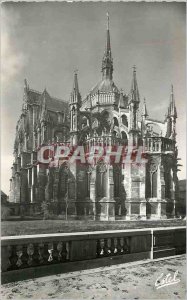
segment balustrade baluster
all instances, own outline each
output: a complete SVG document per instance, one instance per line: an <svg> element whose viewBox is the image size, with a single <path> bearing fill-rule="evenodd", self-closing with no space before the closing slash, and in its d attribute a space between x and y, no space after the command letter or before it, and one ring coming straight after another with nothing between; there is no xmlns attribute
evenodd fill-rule
<svg viewBox="0 0 187 300"><path fill-rule="evenodd" d="M41 242L38 246L38 253L39 257L38 257L40 265L41 264L45 263L44 262L44 244L42 243Z"/></svg>
<svg viewBox="0 0 187 300"><path fill-rule="evenodd" d="M20 268L21 267L23 263L22 262L23 248L22 250L23 246L22 245L18 245L16 248L16 252L18 259L16 263L17 267Z"/></svg>
<svg viewBox="0 0 187 300"><path fill-rule="evenodd" d="M49 243L48 246L48 254L49 252L48 262L51 262L49 263L53 262L53 243Z"/></svg>
<svg viewBox="0 0 187 300"><path fill-rule="evenodd" d="M34 245L30 243L27 248L28 260L28 265L31 266L33 265L33 259L34 249Z"/></svg>
<svg viewBox="0 0 187 300"><path fill-rule="evenodd" d="M27 246L29 245L25 244L24 243L22 250L23 250L22 261L23 265L22 263L22 268L24 268L28 267L28 261Z"/></svg>
<svg viewBox="0 0 187 300"><path fill-rule="evenodd" d="M107 255L111 255L112 254L111 247L111 239L110 238L106 240L105 245L105 250Z"/></svg>
<svg viewBox="0 0 187 300"><path fill-rule="evenodd" d="M66 244L66 260L69 260L70 254L70 243L68 242L64 243Z"/></svg>
<svg viewBox="0 0 187 300"><path fill-rule="evenodd" d="M116 254L118 253L118 239L116 238L114 238L113 241L114 246L113 253Z"/></svg>
<svg viewBox="0 0 187 300"><path fill-rule="evenodd" d="M63 251L63 246L62 242L58 242L57 246L58 256L58 261L62 261L63 260L62 249Z"/></svg>
<svg viewBox="0 0 187 300"><path fill-rule="evenodd" d="M53 261L54 263L58 262L58 249L57 248L58 242L53 242Z"/></svg>
<svg viewBox="0 0 187 300"><path fill-rule="evenodd" d="M124 252L124 247L123 249L124 245L124 238L122 238L124 237L120 238L120 251L122 255Z"/></svg>
<svg viewBox="0 0 187 300"><path fill-rule="evenodd" d="M99 239L101 240L98 240L97 244L98 242L98 256L104 256L104 249L105 243L104 239Z"/></svg>

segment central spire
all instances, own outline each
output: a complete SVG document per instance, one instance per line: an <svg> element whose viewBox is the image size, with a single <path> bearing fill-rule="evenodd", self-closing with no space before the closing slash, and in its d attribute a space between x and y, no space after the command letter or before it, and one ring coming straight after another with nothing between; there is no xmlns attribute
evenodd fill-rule
<svg viewBox="0 0 187 300"><path fill-rule="evenodd" d="M107 12L106 16L107 14L107 30L109 30L109 13Z"/></svg>
<svg viewBox="0 0 187 300"><path fill-rule="evenodd" d="M109 26L109 14L107 11L107 36L106 43L105 52L110 52L111 55L110 37Z"/></svg>
<svg viewBox="0 0 187 300"><path fill-rule="evenodd" d="M105 50L102 62L102 69L103 79L108 79L112 80L113 68L113 61L111 53L110 37L109 24L109 14L107 11L107 32L106 39Z"/></svg>

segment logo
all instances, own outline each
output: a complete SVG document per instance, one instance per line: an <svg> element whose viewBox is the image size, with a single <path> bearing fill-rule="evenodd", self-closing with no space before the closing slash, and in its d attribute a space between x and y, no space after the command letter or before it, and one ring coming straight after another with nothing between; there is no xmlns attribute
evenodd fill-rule
<svg viewBox="0 0 187 300"><path fill-rule="evenodd" d="M49 145L41 146L38 150L37 155L37 159L38 163L51 166L59 165L60 161L66 160L71 164L78 162L82 164L91 164L89 165L95 164L98 160L102 159L106 164L126 164L130 163L143 164L147 163L147 159L146 157L145 150L142 146L135 148L132 146L126 147L128 146L109 146L99 145L91 146L88 150L83 146L73 146L61 144L56 145Z"/></svg>
<svg viewBox="0 0 187 300"><path fill-rule="evenodd" d="M164 276L163 272L156 280L155 285L156 289L159 289L163 287L179 283L180 281L179 277L177 280L178 273L178 269L173 275L172 277L171 273L169 273L168 274Z"/></svg>

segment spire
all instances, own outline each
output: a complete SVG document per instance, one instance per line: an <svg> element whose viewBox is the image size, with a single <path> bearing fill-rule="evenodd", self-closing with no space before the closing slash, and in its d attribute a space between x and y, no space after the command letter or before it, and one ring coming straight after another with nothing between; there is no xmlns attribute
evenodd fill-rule
<svg viewBox="0 0 187 300"><path fill-rule="evenodd" d="M146 104L146 100L144 97L144 100L142 112L142 117L145 117L145 119L148 115Z"/></svg>
<svg viewBox="0 0 187 300"><path fill-rule="evenodd" d="M103 79L108 79L112 80L113 66L113 61L111 53L110 37L109 24L109 14L107 11L107 26L106 39L105 50L102 62L102 69Z"/></svg>
<svg viewBox="0 0 187 300"><path fill-rule="evenodd" d="M119 99L118 108L125 108L123 95L123 91L121 90Z"/></svg>
<svg viewBox="0 0 187 300"><path fill-rule="evenodd" d="M133 77L132 82L131 89L129 97L129 99L130 97L129 102L135 102L139 103L140 101L138 86L137 82L136 73L136 66L133 66Z"/></svg>
<svg viewBox="0 0 187 300"><path fill-rule="evenodd" d="M24 79L24 90L27 91L28 90L28 86L27 79Z"/></svg>
<svg viewBox="0 0 187 300"><path fill-rule="evenodd" d="M107 14L107 30L109 30L109 13L107 12L106 16Z"/></svg>
<svg viewBox="0 0 187 300"><path fill-rule="evenodd" d="M47 93L46 86L43 92L42 106L42 107L46 109L46 105Z"/></svg>
<svg viewBox="0 0 187 300"><path fill-rule="evenodd" d="M170 100L169 111L169 115L172 117L177 118L177 113L176 109L174 96L173 85L171 85L171 89Z"/></svg>
<svg viewBox="0 0 187 300"><path fill-rule="evenodd" d="M23 112L27 110L28 106L29 99L28 94L29 87L26 79L24 79L24 86L23 101L22 110Z"/></svg>
<svg viewBox="0 0 187 300"><path fill-rule="evenodd" d="M47 99L49 96L48 92L47 92L46 88L45 88L42 94L41 110L41 115L40 119L42 123L43 120L43 122L47 122L49 121L47 109Z"/></svg>
<svg viewBox="0 0 187 300"><path fill-rule="evenodd" d="M175 140L176 136L176 123L177 113L175 103L173 88L173 85L171 85L171 86L170 103L168 108L167 119L167 128L166 137L170 138L174 140Z"/></svg>
<svg viewBox="0 0 187 300"><path fill-rule="evenodd" d="M77 104L81 105L81 96L79 91L78 82L78 78L77 71L79 70L75 70L74 72L74 76L73 87L70 98L70 103L79 103Z"/></svg>
<svg viewBox="0 0 187 300"><path fill-rule="evenodd" d="M77 74L78 70L76 70L75 69L74 74L73 88L72 92L76 92L74 91L79 92L78 81L78 79Z"/></svg>
<svg viewBox="0 0 187 300"><path fill-rule="evenodd" d="M106 52L111 53L110 37L109 26L109 14L107 11L107 32L106 45L105 50Z"/></svg>

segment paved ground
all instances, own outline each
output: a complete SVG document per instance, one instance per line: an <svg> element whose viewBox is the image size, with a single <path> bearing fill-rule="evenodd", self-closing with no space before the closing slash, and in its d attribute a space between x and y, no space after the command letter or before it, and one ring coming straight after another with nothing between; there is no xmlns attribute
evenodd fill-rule
<svg viewBox="0 0 187 300"><path fill-rule="evenodd" d="M119 221L101 221L81 220L83 221L77 220L72 221L70 220L67 221L63 220L30 220L17 221L19 220L13 221L5 221L1 222L1 235L3 236L32 234L53 233L60 233L77 232L78 227L79 232L88 231L118 230L130 229L139 228L161 227L165 227L186 226L186 221L181 219L167 219L165 220L143 220L127 221L123 220Z"/></svg>
<svg viewBox="0 0 187 300"><path fill-rule="evenodd" d="M186 255L182 255L171 258L157 260L146 263L145 262L126 264L83 271L45 277L14 283L10 283L2 286L2 299L23 299L27 298L34 299L78 299L110 299L114 300L119 299L174 299L185 299L186 267L185 269L186 259ZM179 282L171 285L156 289L155 284L156 279L162 274L166 276L169 272L173 276L177 270L178 274L176 278Z"/></svg>

